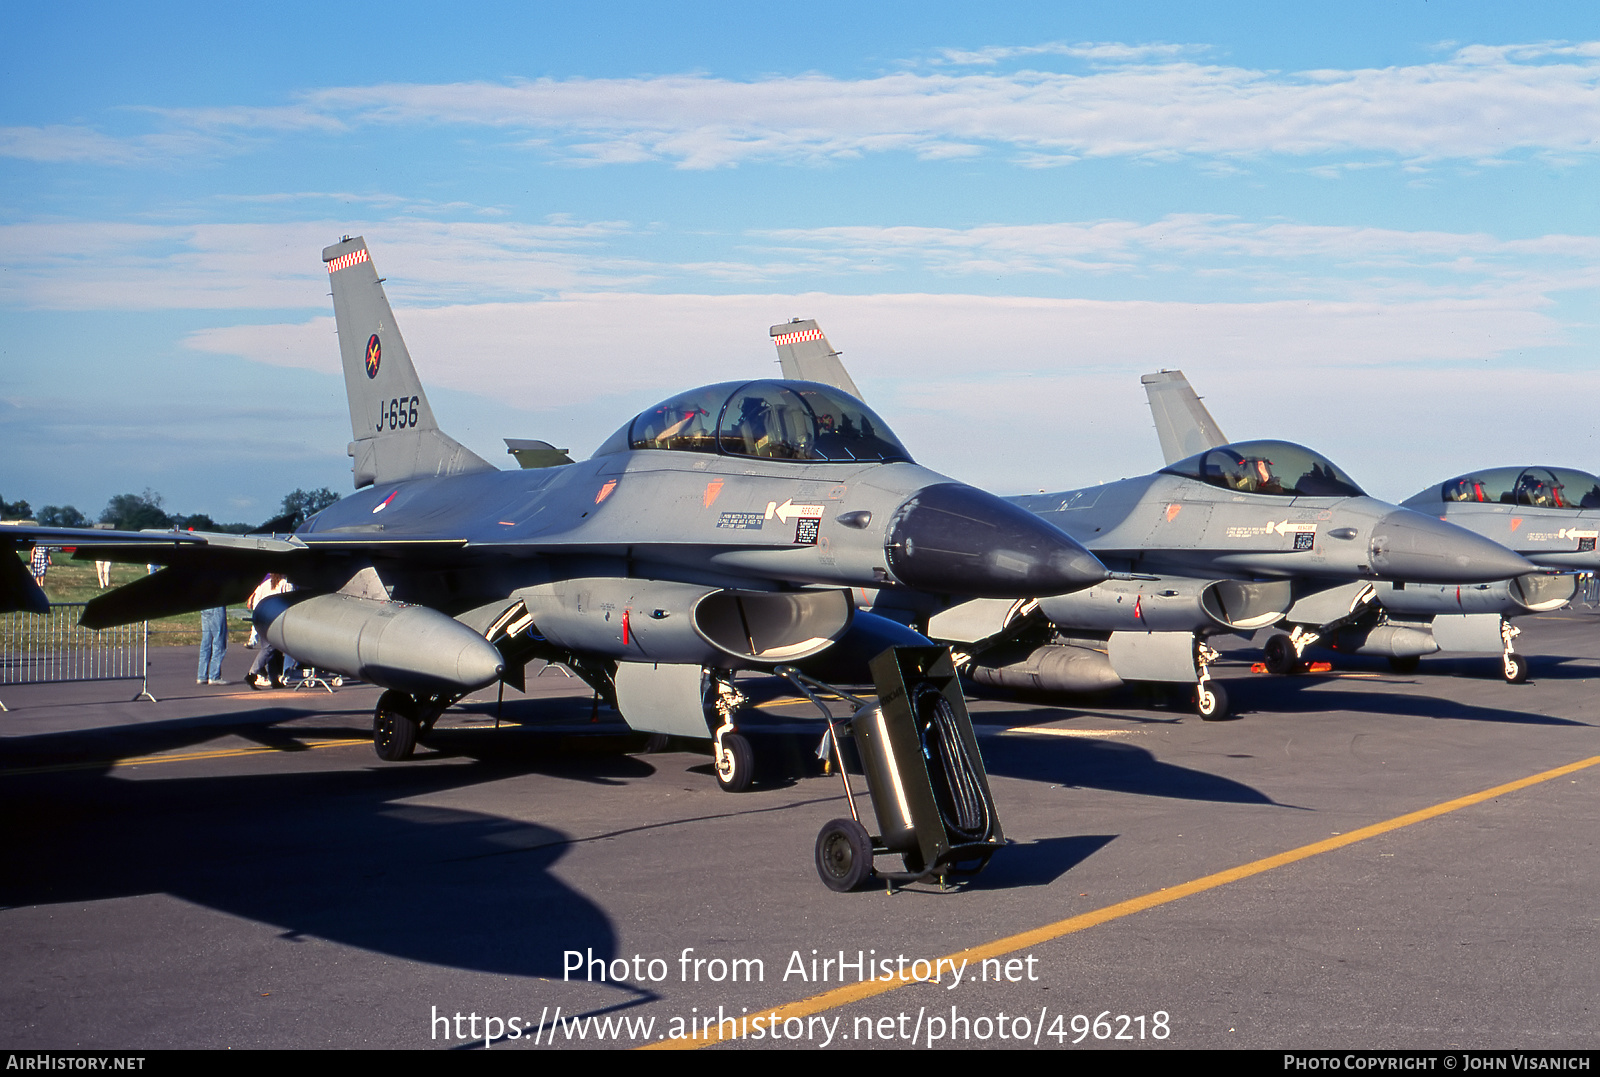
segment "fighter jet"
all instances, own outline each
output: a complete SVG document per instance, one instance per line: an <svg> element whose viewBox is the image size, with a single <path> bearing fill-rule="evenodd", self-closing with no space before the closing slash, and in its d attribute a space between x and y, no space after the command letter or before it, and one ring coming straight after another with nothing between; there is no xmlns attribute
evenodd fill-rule
<svg viewBox="0 0 1600 1077"><path fill-rule="evenodd" d="M1227 632L1248 634L1279 621L1299 599L1346 580L1407 580L1460 583L1501 581L1530 571L1530 563L1492 542L1433 517L1371 498L1331 461L1297 444L1261 440L1200 450L1153 474L1086 489L1019 496L1007 500L1051 522L1093 551L1112 570L1108 580L1068 595L1038 596L1026 603L976 599L934 611L914 608L932 638L953 643L967 662L966 673L979 684L1074 693L1112 688L1126 680L1193 684L1197 713L1213 721L1229 714L1228 698L1207 667L1219 656L1205 638ZM786 376L804 370L823 378L838 356L812 321L771 327Z"/></svg>
<svg viewBox="0 0 1600 1077"><path fill-rule="evenodd" d="M1520 631L1509 618L1559 608L1574 597L1579 582L1573 572L1600 569L1595 539L1600 523L1600 478L1576 469L1545 467L1504 467L1471 472L1430 486L1402 502L1403 506L1464 528L1513 550L1533 565L1568 573L1531 571L1507 580L1400 580L1348 585L1305 597L1289 610L1283 623L1290 631L1269 636L1265 648L1266 666L1274 673L1296 673L1308 648L1321 643L1339 652L1384 655L1398 672L1414 671L1421 656L1441 651L1501 652L1501 672L1509 683L1523 683L1528 675L1528 660L1513 648ZM1143 377L1164 451L1170 457L1174 446L1226 440L1180 371L1165 371Z"/></svg>
<svg viewBox="0 0 1600 1077"><path fill-rule="evenodd" d="M737 732L734 670L768 668L852 648L863 665L898 627L853 609L850 587L891 585L965 596L1015 597L1065 592L1104 579L1105 569L1082 546L1025 510L917 465L884 421L859 401L824 384L775 380L720 383L675 395L624 423L587 461L562 463L536 448L538 467L501 472L439 429L363 238L345 238L321 252L330 280L353 434L349 448L357 491L307 520L288 536L150 536L97 554L163 563L164 570L90 602L82 622L97 627L243 600L266 572L284 572L297 589L258 603L254 620L267 641L301 661L383 686L374 715L375 749L384 760L404 760L450 704L499 678L516 685L533 656L564 662L593 685L635 730L714 740L718 781L732 791L749 785L753 762L749 741Z"/></svg>

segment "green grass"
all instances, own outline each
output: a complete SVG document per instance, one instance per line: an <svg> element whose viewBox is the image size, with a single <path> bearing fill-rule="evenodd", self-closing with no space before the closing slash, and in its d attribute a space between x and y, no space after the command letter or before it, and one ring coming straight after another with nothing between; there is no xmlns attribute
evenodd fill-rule
<svg viewBox="0 0 1600 1077"><path fill-rule="evenodd" d="M61 550L52 550L52 563L43 588L51 603L86 602L108 591L99 588L95 564L91 561L77 561ZM200 613L194 612L150 621L150 646L178 645L197 646L200 639ZM113 563L111 573L112 588L123 586L146 575L146 566ZM249 635L249 624L234 617L239 607L234 607L229 610L228 627L230 643L243 643ZM19 555L26 565L28 556Z"/></svg>

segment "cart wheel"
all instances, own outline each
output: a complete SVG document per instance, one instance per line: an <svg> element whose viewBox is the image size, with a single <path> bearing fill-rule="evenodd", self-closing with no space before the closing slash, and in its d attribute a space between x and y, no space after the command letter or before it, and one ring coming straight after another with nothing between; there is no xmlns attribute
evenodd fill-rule
<svg viewBox="0 0 1600 1077"><path fill-rule="evenodd" d="M753 750L747 738L737 733L728 733L722 738L720 751L716 751L715 741L713 745L716 755L716 776L721 789L730 792L742 792L749 789L753 781L754 765Z"/></svg>
<svg viewBox="0 0 1600 1077"><path fill-rule="evenodd" d="M836 892L846 892L856 889L873 875L873 856L871 839L864 827L854 819L842 818L830 821L820 831L816 842L815 859L819 875L826 886Z"/></svg>
<svg viewBox="0 0 1600 1077"><path fill-rule="evenodd" d="M1507 652L1503 658L1503 676L1507 683L1514 684L1521 684L1526 682L1529 674L1529 664L1527 658L1515 652Z"/></svg>
<svg viewBox="0 0 1600 1077"><path fill-rule="evenodd" d="M1226 719L1230 712L1228 696L1223 686L1211 680L1196 687L1196 711L1204 721L1220 721Z"/></svg>
<svg viewBox="0 0 1600 1077"><path fill-rule="evenodd" d="M383 692L374 711L374 745L377 756L386 761L401 761L411 757L415 748L418 732L415 702L405 693L393 689Z"/></svg>
<svg viewBox="0 0 1600 1077"><path fill-rule="evenodd" d="M657 754L666 752L671 747L671 736L661 733L651 733L647 737L642 750L643 754Z"/></svg>
<svg viewBox="0 0 1600 1077"><path fill-rule="evenodd" d="M1277 633L1268 638L1264 647L1264 663L1269 673L1276 675L1288 675L1301 672L1303 668L1289 636L1283 633Z"/></svg>
<svg viewBox="0 0 1600 1077"><path fill-rule="evenodd" d="M343 688L344 680L342 676L334 675L329 681L330 685L335 688Z"/></svg>

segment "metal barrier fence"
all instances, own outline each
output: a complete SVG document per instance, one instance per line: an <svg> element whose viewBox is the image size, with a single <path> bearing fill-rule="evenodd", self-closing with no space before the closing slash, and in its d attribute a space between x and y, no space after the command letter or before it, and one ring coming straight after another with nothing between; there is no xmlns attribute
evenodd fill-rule
<svg viewBox="0 0 1600 1077"><path fill-rule="evenodd" d="M141 680L141 690L132 701L157 701L148 691L148 621L95 631L77 624L85 603L53 603L46 614L18 611L0 614L0 686L29 684L110 680ZM0 712L8 709L0 700Z"/></svg>

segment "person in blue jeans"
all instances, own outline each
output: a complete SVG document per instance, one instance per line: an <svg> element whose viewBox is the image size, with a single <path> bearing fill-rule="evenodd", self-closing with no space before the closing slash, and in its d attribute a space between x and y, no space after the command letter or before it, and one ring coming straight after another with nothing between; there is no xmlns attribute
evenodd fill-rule
<svg viewBox="0 0 1600 1077"><path fill-rule="evenodd" d="M223 685L227 683L222 677L222 667L227 645L226 607L216 607L201 611L201 636L197 677L197 684Z"/></svg>

